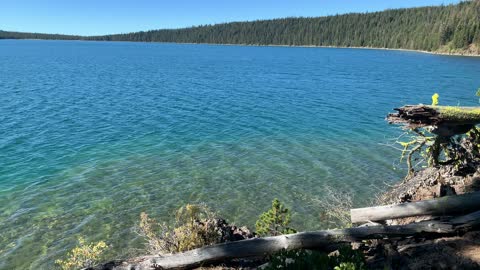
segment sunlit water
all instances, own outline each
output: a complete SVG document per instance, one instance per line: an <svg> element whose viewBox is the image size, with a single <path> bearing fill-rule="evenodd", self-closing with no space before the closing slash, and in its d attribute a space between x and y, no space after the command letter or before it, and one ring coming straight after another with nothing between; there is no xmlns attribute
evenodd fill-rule
<svg viewBox="0 0 480 270"><path fill-rule="evenodd" d="M434 92L440 93L440 104L476 105L478 101L474 94L480 83L480 58L438 56L409 52L374 50L227 46L127 43L2 40L0 44L0 269L47 269L75 245L77 236L84 236L89 241L105 240L111 246L110 257L134 252L143 245L132 231L141 212L146 211L164 222L172 219L171 212L187 202L204 202L231 222L252 227L258 215L268 208L272 198L277 197L293 210L294 227L302 230L322 228L321 203L326 187L353 192L357 206L365 205L380 192L380 188L401 178L404 171L397 169L399 152L384 145L402 132L386 123L384 118L394 107L408 103L429 103Z"/></svg>

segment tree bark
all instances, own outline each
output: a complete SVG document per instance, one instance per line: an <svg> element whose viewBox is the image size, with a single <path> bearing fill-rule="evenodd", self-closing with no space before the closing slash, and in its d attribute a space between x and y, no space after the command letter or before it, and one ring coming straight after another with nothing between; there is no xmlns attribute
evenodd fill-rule
<svg viewBox="0 0 480 270"><path fill-rule="evenodd" d="M350 209L352 223L359 223L371 221L379 221L398 218L426 215L458 215L468 213L473 211L480 210L480 192L474 192L461 195L448 196L436 199L392 205L380 206L364 208Z"/></svg>

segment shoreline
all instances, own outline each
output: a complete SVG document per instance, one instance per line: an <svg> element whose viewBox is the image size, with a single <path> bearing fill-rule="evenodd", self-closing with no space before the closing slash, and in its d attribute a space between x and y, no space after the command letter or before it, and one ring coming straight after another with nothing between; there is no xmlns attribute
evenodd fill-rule
<svg viewBox="0 0 480 270"><path fill-rule="evenodd" d="M223 43L206 43L174 42L161 42L152 41L143 43L153 43L176 44L204 45L234 46L240 46L263 47L281 47L304 48L321 48L344 49L351 49L374 50L397 51L414 52L434 55L453 56L476 57L480 57L480 54L474 54L466 52L465 53L453 52L452 53L437 51L430 51L409 49L397 48L368 47L348 46L331 46L309 45L291 45L269 44L245 44ZM134 41L122 41L125 42L136 42Z"/></svg>
<svg viewBox="0 0 480 270"><path fill-rule="evenodd" d="M118 42L141 43L149 43L172 44L179 44L202 45L234 46L266 47L280 47L303 48L321 48L344 49L351 49L374 50L397 51L412 52L428 54L434 55L451 56L476 57L480 57L480 53L478 54L470 53L466 51L462 53L463 52L453 52L431 51L410 49L398 48L372 47L367 46L363 47L357 46L343 46L309 45L292 45L270 44L263 44L221 43L205 43L183 42L173 42L151 41L142 41L102 40L73 39L0 39L0 40L19 40L62 41L77 41L100 42Z"/></svg>

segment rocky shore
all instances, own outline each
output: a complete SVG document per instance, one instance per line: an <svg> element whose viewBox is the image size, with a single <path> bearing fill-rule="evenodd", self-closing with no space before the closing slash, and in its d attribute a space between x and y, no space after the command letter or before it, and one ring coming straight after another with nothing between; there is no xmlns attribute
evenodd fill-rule
<svg viewBox="0 0 480 270"><path fill-rule="evenodd" d="M480 231L472 231L464 234L434 239L420 238L415 238L400 240L375 240L359 244L358 248L364 248L369 269L384 269L385 265L393 269L480 269ZM380 198L380 203L385 204L399 203L431 199L446 196L471 192L480 191L480 164L475 164L478 169L474 171L458 170L453 165L448 165L437 168L426 168L413 174L402 183L395 186ZM428 215L423 217L405 218L387 221L387 225L401 225L431 219Z"/></svg>

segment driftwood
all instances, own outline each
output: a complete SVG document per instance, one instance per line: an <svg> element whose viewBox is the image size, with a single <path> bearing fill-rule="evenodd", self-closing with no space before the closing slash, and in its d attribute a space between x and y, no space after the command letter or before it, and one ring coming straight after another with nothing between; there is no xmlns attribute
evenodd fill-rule
<svg viewBox="0 0 480 270"><path fill-rule="evenodd" d="M442 136L447 137L458 134L462 134L467 132L475 125L480 123L480 107L466 107L444 106L414 105L408 105L395 109L398 113L389 114L387 117L387 121L392 124L402 124L406 126L406 128L413 129L424 127L432 127L432 133Z"/></svg>
<svg viewBox="0 0 480 270"><path fill-rule="evenodd" d="M466 231L475 226L480 225L480 211L468 215L456 218L450 221L426 221L404 225L390 226L367 226L345 229L320 231L314 232L307 232L271 237L259 238L226 243L200 248L182 253L164 256L151 256L141 257L129 263L125 262L116 266L110 265L108 269L127 270L166 269L188 269L204 265L221 262L231 259L263 256L275 253L283 249L291 250L296 249L313 249L329 251L341 244L369 239L393 238L414 236L418 235L436 237L455 234L461 231ZM105 269L105 266L95 268L98 269Z"/></svg>
<svg viewBox="0 0 480 270"><path fill-rule="evenodd" d="M427 215L458 215L468 213L473 211L480 210L480 192L474 192L461 195L448 196L436 199L392 205L380 206L364 208L350 209L352 223L358 223L372 221L379 221L398 218Z"/></svg>

